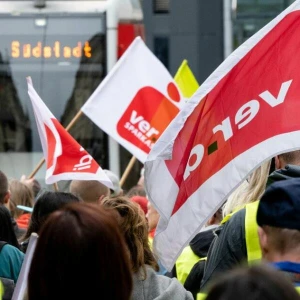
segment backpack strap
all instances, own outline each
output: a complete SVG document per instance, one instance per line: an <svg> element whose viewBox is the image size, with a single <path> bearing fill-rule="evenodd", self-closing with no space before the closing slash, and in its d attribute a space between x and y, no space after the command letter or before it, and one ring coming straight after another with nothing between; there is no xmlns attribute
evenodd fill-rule
<svg viewBox="0 0 300 300"><path fill-rule="evenodd" d="M2 249L6 244L8 244L8 243L4 241L0 241L0 253Z"/></svg>

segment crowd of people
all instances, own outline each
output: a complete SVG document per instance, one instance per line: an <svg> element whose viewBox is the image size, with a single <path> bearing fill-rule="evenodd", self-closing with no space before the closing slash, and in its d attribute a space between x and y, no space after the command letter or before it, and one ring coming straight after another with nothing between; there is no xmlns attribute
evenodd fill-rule
<svg viewBox="0 0 300 300"><path fill-rule="evenodd" d="M147 197L144 187L143 174L135 186L125 192L120 185L119 179L112 171L104 170L112 182L114 189L110 189L98 181L84 180L72 180L67 191L54 191L43 189L35 179L28 179L22 175L20 180L8 177L0 170L0 299L12 299L17 284L21 278L20 273L26 259L32 234L37 234L38 238L29 267L23 299L34 300L39 299L92 299L157 300L204 299L208 300L251 299L300 299L300 150L279 155L261 165L232 193L223 206L217 210L202 229L183 250L171 271L166 270L159 260L153 248L153 240L160 216Z"/></svg>

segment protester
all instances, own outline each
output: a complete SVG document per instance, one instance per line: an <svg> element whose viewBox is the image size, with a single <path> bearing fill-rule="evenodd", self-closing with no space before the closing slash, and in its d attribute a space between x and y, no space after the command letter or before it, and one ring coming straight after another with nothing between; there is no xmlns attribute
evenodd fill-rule
<svg viewBox="0 0 300 300"><path fill-rule="evenodd" d="M261 246L263 259L272 263L272 265L293 281L294 285L300 288L300 201L300 178L296 178L273 183L270 185L260 200L257 213L257 222L259 226L258 230L260 246Z"/></svg>
<svg viewBox="0 0 300 300"><path fill-rule="evenodd" d="M148 229L146 220L144 214L139 206L131 201L126 197L116 197L114 198L107 198L103 200L102 205L106 208L117 212L117 219L124 237L130 254L133 276L133 291L132 300L151 300L155 299L159 300L170 299L174 300L193 299L191 293L185 290L183 286L179 283L177 279L156 274L155 270L158 270L158 265L150 248L148 237Z"/></svg>
<svg viewBox="0 0 300 300"><path fill-rule="evenodd" d="M117 196L123 195L123 190L120 185L120 181L117 175L111 171L106 169L103 170L107 176L111 181L113 185L113 189L111 190L110 191L110 196L114 197Z"/></svg>
<svg viewBox="0 0 300 300"><path fill-rule="evenodd" d="M73 203L60 210L53 213L42 227L35 251L32 260L28 278L28 300L79 299L94 299L129 300L132 289L132 279L128 254L124 241L113 215L101 207L85 203Z"/></svg>
<svg viewBox="0 0 300 300"><path fill-rule="evenodd" d="M139 196L146 197L146 193L144 187L140 185L136 185L132 187L131 187L127 193L126 192L126 196L130 198L134 196Z"/></svg>
<svg viewBox="0 0 300 300"><path fill-rule="evenodd" d="M110 196L110 189L106 186L98 181L94 180L73 180L70 185L69 189L70 193L71 193L82 199L85 202L90 203L94 203L99 204L102 200L105 196L106 197Z"/></svg>
<svg viewBox="0 0 300 300"><path fill-rule="evenodd" d="M210 246L215 236L214 232L219 225L222 219L222 209L219 209L208 221L205 226L191 241L188 246L184 248L181 254L176 261L175 265L172 271L172 277L177 277L187 290L191 291L196 300L196 296L200 291L200 283L202 279L206 262L206 257Z"/></svg>
<svg viewBox="0 0 300 300"><path fill-rule="evenodd" d="M24 258L24 254L19 250L19 244L16 237L11 219L10 213L8 209L2 204L0 204L0 280L3 282L5 294L4 293L3 299L11 299L14 289L16 283L18 279Z"/></svg>
<svg viewBox="0 0 300 300"><path fill-rule="evenodd" d="M0 172L0 205L5 205L10 211L10 194L8 180L6 175L1 171ZM19 238L24 234L25 230L19 228L14 218L11 217L11 220L13 225L14 231L17 237L18 238Z"/></svg>
<svg viewBox="0 0 300 300"><path fill-rule="evenodd" d="M235 270L225 274L210 287L207 296L203 296L202 299L209 300L233 300L237 299L250 300L256 300L260 299L267 300L299 300L300 297L289 280L284 276L278 272L266 266L254 266L249 268L243 268Z"/></svg>
<svg viewBox="0 0 300 300"><path fill-rule="evenodd" d="M260 166L232 193L228 198L224 205L223 210L223 216L225 217L230 214L242 208L247 204L255 201L259 199L262 195L264 193L271 165L271 161L269 160Z"/></svg>
<svg viewBox="0 0 300 300"><path fill-rule="evenodd" d="M243 264L248 260L249 264L253 260L262 259L259 256L260 251L258 241L256 220L256 211L259 199L265 190L266 183L268 178L268 171L270 166L270 162L267 162L256 169L249 178L248 181L247 189L242 189L236 193L241 196L239 199L234 199L237 197L229 197L229 202L234 198L233 204L226 204L225 209L228 214L222 222L224 225L215 231L216 236L210 247L207 258L207 262L205 268L203 278L201 282L201 291L205 290L205 288L210 280L219 274L221 274L233 268L237 265ZM246 234L245 228L254 231L254 235ZM253 236L257 240L253 243ZM241 208L244 204L245 208ZM236 212L230 215L233 211Z"/></svg>
<svg viewBox="0 0 300 300"><path fill-rule="evenodd" d="M28 244L30 237L33 232L39 234L40 229L43 224L51 213L61 208L65 205L69 203L76 202L82 202L79 198L74 195L70 193L61 192L43 191L38 197L34 206L29 226L26 232L22 238L21 249L25 254Z"/></svg>
<svg viewBox="0 0 300 300"><path fill-rule="evenodd" d="M34 197L35 198L37 196L41 189L41 186L39 182L34 178L27 178L26 175L22 175L20 181L26 185L33 191Z"/></svg>
<svg viewBox="0 0 300 300"><path fill-rule="evenodd" d="M10 197L10 209L12 216L16 221L20 229L27 229L28 227L31 214L24 210L25 209L21 209L17 206L24 206L28 208L32 208L34 203L34 196L33 192L28 186L17 180L11 180L9 183L9 189L11 194Z"/></svg>
<svg viewBox="0 0 300 300"><path fill-rule="evenodd" d="M157 225L158 225L159 219L160 218L159 214L150 201L148 201L147 208L147 212L146 217L148 224L148 236L149 242L152 249L153 241L154 237ZM159 269L156 274L167 275L167 271L165 267L161 264L159 260L158 259Z"/></svg>

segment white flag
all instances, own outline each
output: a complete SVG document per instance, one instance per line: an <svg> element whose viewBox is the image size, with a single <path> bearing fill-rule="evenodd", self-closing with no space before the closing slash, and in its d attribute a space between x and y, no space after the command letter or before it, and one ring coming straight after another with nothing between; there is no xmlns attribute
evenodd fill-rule
<svg viewBox="0 0 300 300"><path fill-rule="evenodd" d="M300 102L300 75L299 71L300 57L300 37L299 33L300 15L300 1L295 1L290 7L231 54L203 84L183 108L152 149L145 164L145 182L148 195L161 216L154 240L154 246L164 266L170 270L184 246L197 234L206 222L222 204L235 188L255 169L265 161L279 153L300 149L300 124L299 120Z"/></svg>
<svg viewBox="0 0 300 300"><path fill-rule="evenodd" d="M82 110L93 122L125 148L134 156L143 163L155 142L179 111L180 105L184 102L174 80L165 67L146 46L140 37L137 37L115 65L111 71L101 83L82 108Z"/></svg>
<svg viewBox="0 0 300 300"><path fill-rule="evenodd" d="M39 134L41 141L47 169L46 174L46 184L51 184L63 180L96 180L113 189L113 186L110 180L102 169L92 157L77 142L64 128L57 120L38 95L33 86L30 78L27 78L28 86L28 92L32 103Z"/></svg>

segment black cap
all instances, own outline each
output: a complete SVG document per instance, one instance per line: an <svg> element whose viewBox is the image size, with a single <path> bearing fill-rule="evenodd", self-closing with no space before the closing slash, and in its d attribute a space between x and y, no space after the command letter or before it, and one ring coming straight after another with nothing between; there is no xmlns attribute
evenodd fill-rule
<svg viewBox="0 0 300 300"><path fill-rule="evenodd" d="M270 185L266 190L261 199L259 203L257 214L257 222L259 226L268 225L272 227L275 227L300 230L300 178L295 178L276 182Z"/></svg>

